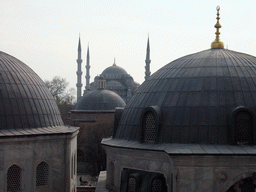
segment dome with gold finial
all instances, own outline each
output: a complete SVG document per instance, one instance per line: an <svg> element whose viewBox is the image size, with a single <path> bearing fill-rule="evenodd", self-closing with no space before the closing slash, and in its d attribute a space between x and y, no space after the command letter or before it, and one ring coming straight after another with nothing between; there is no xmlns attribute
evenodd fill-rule
<svg viewBox="0 0 256 192"><path fill-rule="evenodd" d="M169 63L150 76L138 89L127 104L119 123L116 133L115 138L142 142L171 143L220 144L233 144L242 143L249 144L256 143L256 133L252 123L246 127L247 133L237 131L236 124L234 119L243 117L254 121L256 113L256 57L246 54L224 49L224 45L219 38L219 29L221 26L219 23L219 6L217 10L216 38L210 49L182 57ZM148 136L147 126L151 127ZM152 116L147 117L148 113ZM235 134L242 135L241 137ZM148 122L152 124L147 125Z"/></svg>
<svg viewBox="0 0 256 192"><path fill-rule="evenodd" d="M128 74L125 69L124 69L121 67L116 65L115 58L114 60L114 64L111 66L105 69L102 73L103 76L110 75L110 76L113 75L113 76L118 75L126 75Z"/></svg>
<svg viewBox="0 0 256 192"><path fill-rule="evenodd" d="M151 75L137 90L131 98L124 109L118 108L115 112L114 134L112 138L104 139L102 144L107 154L107 175L106 186L114 191L139 191L143 192L154 191L164 192L181 191L209 192L218 191L226 192L241 191L256 191L255 181L256 167L255 163L256 144L256 57L246 54L224 49L224 45L219 38L219 6L217 10L216 38L211 49L206 50L179 58L169 63Z"/></svg>

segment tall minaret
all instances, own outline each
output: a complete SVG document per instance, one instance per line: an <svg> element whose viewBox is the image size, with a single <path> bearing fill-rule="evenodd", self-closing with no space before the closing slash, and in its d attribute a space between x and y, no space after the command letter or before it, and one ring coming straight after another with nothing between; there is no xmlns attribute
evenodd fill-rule
<svg viewBox="0 0 256 192"><path fill-rule="evenodd" d="M90 90L90 76L89 72L90 66L90 59L89 50L89 46L88 44L87 54L86 69L86 74L85 79L86 77L86 83L85 90L88 91Z"/></svg>
<svg viewBox="0 0 256 192"><path fill-rule="evenodd" d="M149 42L149 38L148 36L147 49L146 57L145 64L146 62L145 71L145 79L146 81L149 77L151 73L150 70L150 61L151 63L150 56L150 51Z"/></svg>
<svg viewBox="0 0 256 192"><path fill-rule="evenodd" d="M81 89L82 85L81 80L82 73L81 68L82 59L81 58L81 49L80 36L79 38L78 51L78 56L77 63L78 65L77 70L76 74L77 72L77 85L76 83L77 89L77 101L78 103L81 98Z"/></svg>

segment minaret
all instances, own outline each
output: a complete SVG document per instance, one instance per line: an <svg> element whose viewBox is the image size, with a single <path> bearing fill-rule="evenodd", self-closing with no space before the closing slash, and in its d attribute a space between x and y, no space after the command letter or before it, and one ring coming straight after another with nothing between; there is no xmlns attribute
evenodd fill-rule
<svg viewBox="0 0 256 192"><path fill-rule="evenodd" d="M86 69L86 74L85 79L86 77L86 83L85 90L88 91L90 90L90 76L89 72L90 66L90 61L89 48L89 44L87 50L87 54Z"/></svg>
<svg viewBox="0 0 256 192"><path fill-rule="evenodd" d="M81 68L82 59L81 58L81 49L80 36L79 38L78 51L78 56L77 63L78 65L77 70L76 74L77 72L77 85L76 83L77 89L77 101L78 103L81 98L81 89L82 85L81 80L82 73Z"/></svg>
<svg viewBox="0 0 256 192"><path fill-rule="evenodd" d="M149 38L148 36L147 49L146 57L145 64L146 62L145 71L145 79L146 81L149 77L151 73L150 70L150 61L151 63L150 56L150 51L149 42Z"/></svg>

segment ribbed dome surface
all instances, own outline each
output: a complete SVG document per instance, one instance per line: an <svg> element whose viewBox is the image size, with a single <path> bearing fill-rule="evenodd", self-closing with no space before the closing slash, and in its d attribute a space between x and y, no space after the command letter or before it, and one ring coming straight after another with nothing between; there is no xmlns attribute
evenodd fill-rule
<svg viewBox="0 0 256 192"><path fill-rule="evenodd" d="M121 67L114 65L112 66L111 66L105 69L102 73L103 77L105 75L116 75L127 74L127 72Z"/></svg>
<svg viewBox="0 0 256 192"><path fill-rule="evenodd" d="M125 106L125 102L123 100L119 95L114 92L107 90L95 90L91 92L82 97L82 99L77 103L75 111L76 110L115 110L116 107L123 107Z"/></svg>
<svg viewBox="0 0 256 192"><path fill-rule="evenodd" d="M159 131L159 143L200 143L227 144L230 125L230 117L233 110L240 106L244 106L251 110L255 113L256 105L256 57L245 54L223 49L211 49L180 58L166 65L153 74L148 80L143 83L132 97L123 112L115 138L140 141L141 137L140 133L141 129L140 120L142 112L146 107L153 106L159 106L161 113L161 125Z"/></svg>
<svg viewBox="0 0 256 192"><path fill-rule="evenodd" d="M55 101L45 84L37 74L25 64L19 60L5 53L0 52L0 130L24 129L29 128L39 128L55 126L59 126L63 125L59 111Z"/></svg>

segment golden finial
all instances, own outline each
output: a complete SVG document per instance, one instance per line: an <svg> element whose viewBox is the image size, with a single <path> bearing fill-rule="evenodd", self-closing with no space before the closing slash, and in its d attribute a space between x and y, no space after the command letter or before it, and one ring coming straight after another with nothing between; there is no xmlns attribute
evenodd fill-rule
<svg viewBox="0 0 256 192"><path fill-rule="evenodd" d="M114 57L114 62L113 66L116 66L115 58Z"/></svg>
<svg viewBox="0 0 256 192"><path fill-rule="evenodd" d="M217 29L216 34L215 32L216 36L216 39L211 43L211 47L212 49L215 48L219 48L223 49L224 48L224 44L221 40L220 42L219 34L220 36L219 28L221 28L221 26L219 22L220 16L219 18L220 13L219 15L220 6L217 6L216 11L217 9L217 22L214 27Z"/></svg>

